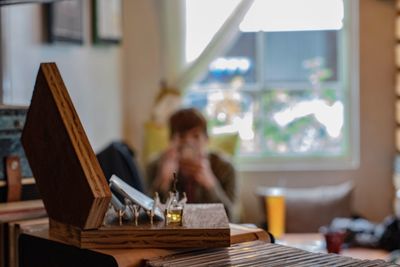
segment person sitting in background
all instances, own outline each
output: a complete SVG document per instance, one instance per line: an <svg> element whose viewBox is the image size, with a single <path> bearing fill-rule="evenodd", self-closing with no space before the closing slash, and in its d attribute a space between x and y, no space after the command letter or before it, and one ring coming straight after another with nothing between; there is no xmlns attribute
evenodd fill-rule
<svg viewBox="0 0 400 267"><path fill-rule="evenodd" d="M172 185L174 173L177 173L178 180L176 189L180 192L186 192L188 203L223 203L228 215L232 217L233 207L237 194L236 177L236 173L235 169L229 160L222 155L215 152L208 151L207 146L208 142L207 121L199 111L193 108L185 108L179 110L172 114L169 120L169 134L170 140L168 148L149 164L147 168L147 174L149 183L150 193L158 192L164 202Z"/></svg>

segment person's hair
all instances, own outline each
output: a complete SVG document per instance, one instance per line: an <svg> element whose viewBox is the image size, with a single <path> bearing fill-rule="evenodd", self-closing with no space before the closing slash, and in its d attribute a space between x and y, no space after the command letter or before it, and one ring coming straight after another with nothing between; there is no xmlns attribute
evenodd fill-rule
<svg viewBox="0 0 400 267"><path fill-rule="evenodd" d="M178 110L172 114L169 120L169 135L171 139L175 134L182 134L194 128L199 127L201 128L206 136L208 136L207 129L207 122L205 118L201 113L201 112L194 108L183 108Z"/></svg>

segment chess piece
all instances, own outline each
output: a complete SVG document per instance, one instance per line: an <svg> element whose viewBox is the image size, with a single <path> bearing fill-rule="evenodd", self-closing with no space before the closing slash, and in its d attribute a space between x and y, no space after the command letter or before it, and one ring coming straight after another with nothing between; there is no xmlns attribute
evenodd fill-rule
<svg viewBox="0 0 400 267"><path fill-rule="evenodd" d="M140 206L136 204L135 204L130 200L126 198L125 197L125 202L127 207L128 207L130 211L133 215L133 220L136 227L138 225L138 221L140 210Z"/></svg>
<svg viewBox="0 0 400 267"><path fill-rule="evenodd" d="M153 220L155 213L155 212L158 207L160 203L160 200L158 192L155 192L155 194L152 208L149 212L148 210L148 214L150 218L150 224L153 225Z"/></svg>
<svg viewBox="0 0 400 267"><path fill-rule="evenodd" d="M119 225L122 226L123 222L123 220L122 220L125 213L125 210L123 210L119 209L118 211L118 215Z"/></svg>
<svg viewBox="0 0 400 267"><path fill-rule="evenodd" d="M128 208L126 203L125 201L125 205L120 202L117 197L113 194L112 193L112 197L110 203L113 208L117 214L117 216L119 216L118 214L119 210L123 211L123 213L122 218L127 221L131 220L132 218L132 214Z"/></svg>
<svg viewBox="0 0 400 267"><path fill-rule="evenodd" d="M134 218L135 226L139 225L138 224L138 220L139 216L140 206L135 204L132 205L133 209Z"/></svg>
<svg viewBox="0 0 400 267"><path fill-rule="evenodd" d="M149 210L148 209L147 214L150 219L150 225L153 225L154 217L154 211L153 210Z"/></svg>

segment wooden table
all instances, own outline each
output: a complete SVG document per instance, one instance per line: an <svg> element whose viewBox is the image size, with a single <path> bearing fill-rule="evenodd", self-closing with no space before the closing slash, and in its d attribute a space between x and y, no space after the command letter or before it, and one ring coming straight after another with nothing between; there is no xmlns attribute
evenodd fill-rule
<svg viewBox="0 0 400 267"><path fill-rule="evenodd" d="M295 247L314 252L326 252L324 238L322 234L318 233L290 233L285 235L278 239L276 243ZM370 259L368 260L379 259L388 260L389 256L389 252L382 249L362 248L355 248L344 248L340 254L346 256L354 258L363 259Z"/></svg>
<svg viewBox="0 0 400 267"><path fill-rule="evenodd" d="M20 254L19 259L20 267L35 266L119 266L130 266L128 267L140 266L143 260L161 256L164 256L181 251L176 249L157 249L153 248L149 249L144 248L126 249L80 249L53 239L48 235L48 231L40 231L21 235L19 245ZM264 230L257 228L234 224L230 224L231 234L231 244L234 244L249 241L262 240L266 242L270 242L269 236Z"/></svg>

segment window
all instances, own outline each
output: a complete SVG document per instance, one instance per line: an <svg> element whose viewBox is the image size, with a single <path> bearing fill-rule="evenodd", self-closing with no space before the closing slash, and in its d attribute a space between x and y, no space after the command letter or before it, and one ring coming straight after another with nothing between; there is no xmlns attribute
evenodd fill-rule
<svg viewBox="0 0 400 267"><path fill-rule="evenodd" d="M282 170L295 169L331 169L356 167L358 163L358 102L357 19L357 2L348 0L306 0L302 1L290 0L256 0L240 24L238 36L232 44L218 57L213 60L202 77L192 85L185 95L185 105L194 106L202 110L209 120L212 135L236 132L240 135L240 145L238 161L240 168ZM187 31L195 34L199 30L191 31L190 25L195 25L195 19L190 16L193 2L203 2L194 0L186 0L187 8ZM193 52L197 48L188 41L186 49L189 59L194 59ZM199 25L204 24L204 20L198 20ZM194 38L189 33L187 38Z"/></svg>

